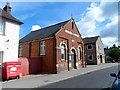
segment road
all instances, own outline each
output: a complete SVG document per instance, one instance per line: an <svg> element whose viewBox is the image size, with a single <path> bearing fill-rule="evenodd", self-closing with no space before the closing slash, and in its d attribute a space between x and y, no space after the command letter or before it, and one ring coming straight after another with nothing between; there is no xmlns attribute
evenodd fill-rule
<svg viewBox="0 0 120 90"><path fill-rule="evenodd" d="M91 87L92 88L96 86L96 88L101 86L97 86L96 84L101 85L101 83L105 84L102 86L112 86L109 84L111 84L114 79L115 78L110 77L110 72L117 72L118 66L118 64L116 63L109 63L107 64L93 65L89 65L85 68L81 68L73 70L67 71L63 71L57 74L45 74L33 75L29 75L21 78L17 80L18 79L13 79L8 81L2 82L1 81L2 85L2 88L17 88L21 89L28 88L32 88L43 87L41 86L48 87L59 87L57 88L64 87L62 88L67 87L69 87L67 88L72 87L74 88L78 87L83 88L87 88ZM109 68L110 69L105 69L105 68ZM55 83L55 82L59 82L60 83ZM102 80L103 78L105 80ZM96 71L98 72L93 72ZM88 73L90 74L85 74ZM54 83L56 84L51 84ZM44 85L49 85L47 86ZM101 78L102 75L102 79ZM110 68L111 67L113 68ZM100 81L101 80L103 81Z"/></svg>
<svg viewBox="0 0 120 90"><path fill-rule="evenodd" d="M111 77L110 74L112 72L116 72L117 74L118 68L119 67L115 66L113 67L112 67L100 70L93 72L87 73L89 74L82 75L72 78L65 80L55 83L54 83L44 86L38 88L107 88L111 86L113 81L114 81L115 78Z"/></svg>

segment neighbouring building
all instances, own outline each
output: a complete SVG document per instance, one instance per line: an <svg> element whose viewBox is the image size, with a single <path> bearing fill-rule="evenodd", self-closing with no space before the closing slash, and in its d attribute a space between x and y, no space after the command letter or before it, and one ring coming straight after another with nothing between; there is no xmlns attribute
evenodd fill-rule
<svg viewBox="0 0 120 90"><path fill-rule="evenodd" d="M0 7L0 63L4 62L17 61L18 61L18 47L19 45L18 46L19 40L19 35L20 25L23 23L11 15L11 8L9 3L7 3L7 4L2 10Z"/></svg>
<svg viewBox="0 0 120 90"><path fill-rule="evenodd" d="M105 63L105 57L104 50L104 46L100 37L101 36L97 36L95 37L88 37L83 39L84 41L84 45L85 49L84 47L85 51L85 58L86 64L91 65L95 65L103 63Z"/></svg>
<svg viewBox="0 0 120 90"><path fill-rule="evenodd" d="M82 67L84 67L85 62L84 61L84 45L83 41L81 37L81 35L75 23L73 18L72 18L68 20L60 23L43 28L35 31L32 31L27 35L20 40L20 44L19 55L21 57L34 58L39 58L39 60L41 60L42 72L49 73L56 73L63 70L70 70L74 68L75 69Z"/></svg>
<svg viewBox="0 0 120 90"><path fill-rule="evenodd" d="M109 55L110 49L107 47L108 48L104 48L105 56L106 63L107 62L112 60L112 59Z"/></svg>

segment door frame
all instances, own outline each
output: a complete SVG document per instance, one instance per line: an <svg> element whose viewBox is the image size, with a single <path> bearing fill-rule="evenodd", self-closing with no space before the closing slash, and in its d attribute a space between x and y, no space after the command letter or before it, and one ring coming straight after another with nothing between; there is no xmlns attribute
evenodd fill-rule
<svg viewBox="0 0 120 90"><path fill-rule="evenodd" d="M73 52L74 58L73 62L72 60L72 56L71 58L72 64L74 69L77 69L76 62L76 50L72 48L71 51L71 57Z"/></svg>
<svg viewBox="0 0 120 90"><path fill-rule="evenodd" d="M102 55L100 55L100 62L103 63Z"/></svg>

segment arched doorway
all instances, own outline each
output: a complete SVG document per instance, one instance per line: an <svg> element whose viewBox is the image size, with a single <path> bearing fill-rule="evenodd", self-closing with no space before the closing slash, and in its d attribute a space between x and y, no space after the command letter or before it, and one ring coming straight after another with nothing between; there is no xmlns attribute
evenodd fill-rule
<svg viewBox="0 0 120 90"><path fill-rule="evenodd" d="M76 56L75 49L72 49L71 52L71 57L72 67L75 69L77 69L76 64Z"/></svg>
<svg viewBox="0 0 120 90"><path fill-rule="evenodd" d="M100 55L100 62L103 63L102 59L102 55Z"/></svg>

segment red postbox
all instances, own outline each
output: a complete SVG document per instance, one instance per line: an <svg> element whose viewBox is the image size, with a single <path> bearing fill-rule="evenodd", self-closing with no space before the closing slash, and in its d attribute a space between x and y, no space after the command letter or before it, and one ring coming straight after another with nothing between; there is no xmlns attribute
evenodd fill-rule
<svg viewBox="0 0 120 90"><path fill-rule="evenodd" d="M10 78L19 78L20 77L21 63L22 62L4 62L2 65L2 79L4 79L8 80Z"/></svg>

